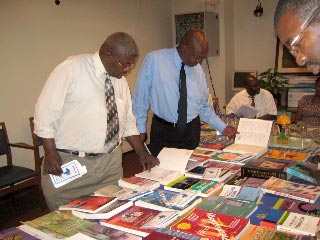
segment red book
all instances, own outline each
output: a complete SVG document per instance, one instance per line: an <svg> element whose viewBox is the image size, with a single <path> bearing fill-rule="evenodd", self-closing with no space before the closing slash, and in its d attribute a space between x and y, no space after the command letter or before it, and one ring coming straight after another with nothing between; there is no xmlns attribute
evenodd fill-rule
<svg viewBox="0 0 320 240"><path fill-rule="evenodd" d="M98 196L83 196L83 197L70 201L70 202L63 205L59 206L59 210L75 210L84 212L95 213L101 211L117 200L117 198L116 197Z"/></svg>
<svg viewBox="0 0 320 240"><path fill-rule="evenodd" d="M160 211L137 206L133 206L121 212L110 219L109 220L103 219L100 222L100 224L113 228L131 233L137 235L144 237L155 230L151 229L142 228L142 226L154 218Z"/></svg>
<svg viewBox="0 0 320 240"><path fill-rule="evenodd" d="M195 209L192 211L182 219L173 225L170 229L178 231L197 236L202 238L206 238L214 240L227 239L238 239L246 230L250 224L249 219L240 217L227 215L219 213L211 212L204 210L199 209Z"/></svg>

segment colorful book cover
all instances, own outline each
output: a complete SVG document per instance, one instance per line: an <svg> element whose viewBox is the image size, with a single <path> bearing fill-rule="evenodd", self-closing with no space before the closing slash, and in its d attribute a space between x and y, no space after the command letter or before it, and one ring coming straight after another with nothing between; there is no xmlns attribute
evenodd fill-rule
<svg viewBox="0 0 320 240"><path fill-rule="evenodd" d="M290 165L290 162L279 161L275 160L269 160L262 157L261 158L255 159L253 160L241 167L241 176L246 177L250 177L267 179L273 176L283 179L287 179L287 175L285 172L285 168Z"/></svg>
<svg viewBox="0 0 320 240"><path fill-rule="evenodd" d="M285 171L287 173L302 179L317 185L318 183L318 179L320 180L319 178L320 172L319 170L314 170L317 168L313 167L312 167L305 163L301 162L294 162L294 163L287 167Z"/></svg>
<svg viewBox="0 0 320 240"><path fill-rule="evenodd" d="M282 150L274 149L270 149L264 156L265 158L269 158L285 160L294 161L298 161L303 162L309 157L309 153L305 152L298 152Z"/></svg>
<svg viewBox="0 0 320 240"><path fill-rule="evenodd" d="M289 181L273 177L269 178L264 184L260 185L263 192L267 192L281 196L282 196L299 200L313 203L318 199L320 192L320 186L316 186L296 183Z"/></svg>
<svg viewBox="0 0 320 240"><path fill-rule="evenodd" d="M133 206L121 212L110 219L109 220L101 219L100 224L113 228L114 228L134 234L140 236L144 237L146 236L154 230L150 229L146 229L142 228L142 226L157 216L160 211L146 208L137 206Z"/></svg>
<svg viewBox="0 0 320 240"><path fill-rule="evenodd" d="M237 173L241 170L241 165L227 162L211 161L210 161L203 165L206 167L219 168L221 168L227 170L229 170L232 174L236 174Z"/></svg>
<svg viewBox="0 0 320 240"><path fill-rule="evenodd" d="M217 196L211 196L196 206L196 208L209 211L212 212L217 212L229 215L241 217L247 217L257 208L255 203L247 202L235 199L228 199L223 197Z"/></svg>
<svg viewBox="0 0 320 240"><path fill-rule="evenodd" d="M195 190L199 192L199 196L206 197L207 197L221 189L224 185L224 184L225 183L211 180L205 180L203 179L198 182L190 187L190 189Z"/></svg>
<svg viewBox="0 0 320 240"><path fill-rule="evenodd" d="M49 213L45 215L30 221L23 222L23 224L48 234L52 236L56 236L59 238L69 237L75 234L81 230L90 227L94 225L95 223L73 216L71 213L62 212L58 211L54 211Z"/></svg>
<svg viewBox="0 0 320 240"><path fill-rule="evenodd" d="M201 240L201 238L188 234L171 230L166 228L159 228L154 231L155 232L150 233L147 237L144 238L144 240Z"/></svg>
<svg viewBox="0 0 320 240"><path fill-rule="evenodd" d="M223 214L214 212L209 212L205 210L195 209L173 225L170 229L190 234L204 238L208 238L213 240L224 239L236 239L242 235L249 225L249 219L233 216Z"/></svg>
<svg viewBox="0 0 320 240"><path fill-rule="evenodd" d="M164 185L164 189L181 192L182 191L186 189L188 189L192 186L202 180L200 179L190 177L182 176L176 180L171 182L165 186Z"/></svg>
<svg viewBox="0 0 320 240"><path fill-rule="evenodd" d="M201 144L197 147L200 148L209 149L216 150L220 150L224 148L225 146L224 144L214 143L204 143L202 144Z"/></svg>
<svg viewBox="0 0 320 240"><path fill-rule="evenodd" d="M245 182L241 185L244 186L251 187L255 187L257 188L261 186L266 180L266 179L259 178L249 177L244 181Z"/></svg>
<svg viewBox="0 0 320 240"><path fill-rule="evenodd" d="M293 199L285 198L279 198L279 200L274 204L273 208L285 211L294 212L302 214L315 216L320 217L320 204L319 202L313 203L308 203L301 201Z"/></svg>
<svg viewBox="0 0 320 240"><path fill-rule="evenodd" d="M100 224L96 224L88 228L80 230L79 232L89 237L96 239L103 239L124 240L137 240L142 239L141 237L131 234L127 232L104 226Z"/></svg>
<svg viewBox="0 0 320 240"><path fill-rule="evenodd" d="M236 199L243 200L243 201L247 201L256 202L260 197L262 193L260 189L260 188L249 187L245 186L241 186L240 192L237 194Z"/></svg>
<svg viewBox="0 0 320 240"><path fill-rule="evenodd" d="M70 202L63 205L59 206L59 210L74 210L92 213L96 213L102 210L117 200L117 198L116 197L98 196L84 196L77 199L70 201Z"/></svg>
<svg viewBox="0 0 320 240"><path fill-rule="evenodd" d="M118 200L109 205L104 209L99 212L95 213L91 213L83 212L75 210L71 210L73 215L82 219L107 219L124 210L127 208L128 208L133 205L133 202L128 200Z"/></svg>
<svg viewBox="0 0 320 240"><path fill-rule="evenodd" d="M207 156L199 155L193 153L190 157L189 160L194 161L195 161L199 162L204 163L208 161L209 161L210 157L211 156Z"/></svg>
<svg viewBox="0 0 320 240"><path fill-rule="evenodd" d="M285 212L285 211L280 210L276 209L270 209L265 218L260 222L260 226L266 227L269 228L276 228L278 222L281 218Z"/></svg>
<svg viewBox="0 0 320 240"><path fill-rule="evenodd" d="M130 188L132 189L140 187L147 187L152 190L158 188L160 185L160 183L156 181L148 179L132 176L133 177L123 178L119 179L118 182L119 186L126 188Z"/></svg>
<svg viewBox="0 0 320 240"><path fill-rule="evenodd" d="M209 157L215 154L217 152L213 150L204 149L200 149L196 148L193 152L193 154L205 156L209 156Z"/></svg>
<svg viewBox="0 0 320 240"><path fill-rule="evenodd" d="M1 231L0 232L0 240L35 240L40 240L40 239L29 234L25 232L18 228L12 227L11 228Z"/></svg>
<svg viewBox="0 0 320 240"><path fill-rule="evenodd" d="M210 159L212 160L226 162L230 162L237 163L242 165L249 161L250 160L255 156L251 154L245 154L226 152L222 152L224 153L218 153L212 156L211 157Z"/></svg>

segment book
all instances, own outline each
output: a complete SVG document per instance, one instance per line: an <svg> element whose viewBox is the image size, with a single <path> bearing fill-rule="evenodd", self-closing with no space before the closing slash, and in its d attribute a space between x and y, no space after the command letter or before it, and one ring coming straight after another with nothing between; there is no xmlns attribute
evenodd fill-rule
<svg viewBox="0 0 320 240"><path fill-rule="evenodd" d="M105 186L100 189L96 190L94 193L95 196L104 196L115 197L119 192L123 190L123 188L118 185L111 184L106 186Z"/></svg>
<svg viewBox="0 0 320 240"><path fill-rule="evenodd" d="M242 236L239 240L268 240L272 239L295 240L316 240L316 237L314 237L303 235L299 235L281 231L279 231L275 229L268 228L254 225L250 225L248 229Z"/></svg>
<svg viewBox="0 0 320 240"><path fill-rule="evenodd" d="M218 153L212 156L211 156L210 160L226 162L230 162L243 165L251 160L256 156L249 153L244 153L246 154L228 152L224 152L222 153Z"/></svg>
<svg viewBox="0 0 320 240"><path fill-rule="evenodd" d="M118 192L117 191L116 197L120 200L127 200L134 201L138 199L143 196L151 194L154 191L152 190L151 190L147 187L137 187L139 188L132 189L128 189L124 188L124 189Z"/></svg>
<svg viewBox="0 0 320 240"><path fill-rule="evenodd" d="M223 188L224 184L223 182L220 182L212 180L208 180L202 179L193 185L188 189L190 189L198 191L198 195L202 197L207 197L215 193L221 189Z"/></svg>
<svg viewBox="0 0 320 240"><path fill-rule="evenodd" d="M165 185L180 177L184 174L187 163L193 151L193 150L169 148L166 147L162 149L158 155L158 158L161 164L152 168L151 171L147 170L143 172L137 174L134 176L152 180L157 181L161 184Z"/></svg>
<svg viewBox="0 0 320 240"><path fill-rule="evenodd" d="M201 162L193 161L189 159L185 169L185 173L186 172L198 166L202 166L204 164Z"/></svg>
<svg viewBox="0 0 320 240"><path fill-rule="evenodd" d="M81 230L90 227L96 224L87 220L78 218L67 212L54 211L47 214L37 218L30 221L25 221L19 228L24 231L32 235L41 236L40 238L43 239L64 238L72 236Z"/></svg>
<svg viewBox="0 0 320 240"><path fill-rule="evenodd" d="M236 135L234 144L231 145L223 149L224 152L245 153L250 153L255 155L258 157L262 155L268 151L268 145L270 133L272 125L272 121L263 120L257 119L252 119L240 118L239 124L237 130L240 133Z"/></svg>
<svg viewBox="0 0 320 240"><path fill-rule="evenodd" d="M116 201L109 205L107 207L100 211L96 213L91 213L74 210L72 210L72 213L73 215L82 219L108 219L118 213L130 207L131 206L133 206L133 202L128 200L116 200Z"/></svg>
<svg viewBox="0 0 320 240"><path fill-rule="evenodd" d="M261 220L260 225L261 226L269 228L273 228L275 229L277 228L277 224L280 219L283 215L285 211L284 211L277 209L270 209L264 219Z"/></svg>
<svg viewBox="0 0 320 240"><path fill-rule="evenodd" d="M145 237L154 230L152 229L142 228L143 225L154 218L155 217L160 213L160 211L152 209L150 209L138 206L133 206L119 213L110 219L102 219L100 222L102 225L113 228L143 237Z"/></svg>
<svg viewBox="0 0 320 240"><path fill-rule="evenodd" d="M296 183L289 181L273 177L269 179L264 183L260 187L263 192L266 192L281 196L282 196L299 200L313 203L318 199L320 192L320 186L316 186Z"/></svg>
<svg viewBox="0 0 320 240"><path fill-rule="evenodd" d="M163 228L168 226L169 225L178 218L179 214L175 211L161 211L153 218L147 222L141 227L143 228L152 229Z"/></svg>
<svg viewBox="0 0 320 240"><path fill-rule="evenodd" d="M171 226L170 229L194 235L202 238L215 239L238 239L245 231L248 227L250 223L248 218L243 218L235 216L232 216L215 212L211 212L195 208L188 214Z"/></svg>
<svg viewBox="0 0 320 240"><path fill-rule="evenodd" d="M302 179L316 185L318 185L320 178L319 179L320 173L320 171L318 170L314 170L316 169L314 165L313 167L308 164L301 162L294 162L285 169L286 173Z"/></svg>
<svg viewBox="0 0 320 240"><path fill-rule="evenodd" d="M294 161L304 162L309 156L310 154L306 152L291 151L275 149L270 149L264 156L265 158L269 158L281 160Z"/></svg>
<svg viewBox="0 0 320 240"><path fill-rule="evenodd" d="M196 208L212 212L216 212L234 216L243 217L248 217L257 207L255 203L251 202L247 202L236 199L230 199L218 196L211 196L196 206Z"/></svg>
<svg viewBox="0 0 320 240"><path fill-rule="evenodd" d="M183 206L177 206L173 204L171 204L175 202L179 195L182 195L183 191L182 193L165 190L157 189L159 190L156 190L150 195L141 198L134 203L136 204L134 205L143 207L157 210L162 211L177 211L178 215L182 215L189 211L199 203L203 200L202 199L198 197L193 197L186 200L186 204L183 204Z"/></svg>
<svg viewBox="0 0 320 240"><path fill-rule="evenodd" d="M21 229L14 227L13 227L0 231L0 240L17 240L21 239L28 240L40 240L40 238L38 238L27 233L27 232L21 230Z"/></svg>
<svg viewBox="0 0 320 240"><path fill-rule="evenodd" d="M213 167L199 166L192 169L185 173L185 176L195 178L211 180L222 182L232 174L232 172L227 169Z"/></svg>
<svg viewBox="0 0 320 240"><path fill-rule="evenodd" d="M217 168L221 168L227 170L228 170L232 173L230 174L235 174L241 171L241 165L233 163L227 162L210 161L204 164L205 167Z"/></svg>
<svg viewBox="0 0 320 240"><path fill-rule="evenodd" d="M236 195L236 199L242 200L244 201L257 202L260 197L261 197L262 191L258 188L253 187L241 186L239 193Z"/></svg>
<svg viewBox="0 0 320 240"><path fill-rule="evenodd" d="M242 186L252 187L256 187L257 188L261 186L266 180L266 179L251 177L247 177L243 183Z"/></svg>
<svg viewBox="0 0 320 240"><path fill-rule="evenodd" d="M171 230L166 228L160 228L158 229L157 229L144 238L144 240L201 240L201 238L188 234Z"/></svg>
<svg viewBox="0 0 320 240"><path fill-rule="evenodd" d="M198 147L200 149L216 150L222 150L225 146L224 144L214 143L202 143L202 144L200 143Z"/></svg>
<svg viewBox="0 0 320 240"><path fill-rule="evenodd" d="M198 155L210 157L215 154L216 154L217 150L207 149L197 148L193 150L193 154Z"/></svg>
<svg viewBox="0 0 320 240"><path fill-rule="evenodd" d="M184 176L181 176L173 181L165 185L164 184L164 189L172 191L181 192L186 189L188 189L192 187L192 186L200 181L201 181L201 179Z"/></svg>
<svg viewBox="0 0 320 240"><path fill-rule="evenodd" d="M198 162L203 164L202 165L206 162L208 162L210 158L210 156L208 156L198 155L193 153L190 157L189 159L190 161L194 161Z"/></svg>
<svg viewBox="0 0 320 240"><path fill-rule="evenodd" d="M90 237L94 239L103 239L124 240L136 240L143 239L140 237L127 232L116 229L101 225L102 224L96 224L88 228L80 230L79 234L80 233L84 235L84 239Z"/></svg>
<svg viewBox="0 0 320 240"><path fill-rule="evenodd" d="M63 205L59 206L59 210L74 210L86 212L91 213L96 213L104 209L117 200L117 198L116 197L96 196L82 196Z"/></svg>
<svg viewBox="0 0 320 240"><path fill-rule="evenodd" d="M151 190L158 188L160 185L160 183L159 182L147 179L134 176L131 177L118 179L118 183L120 187L134 189L140 187L146 187L150 189Z"/></svg>
<svg viewBox="0 0 320 240"><path fill-rule="evenodd" d="M312 216L304 215L297 213L288 212L286 211L277 223L277 229L279 230L286 231L298 234L302 234L312 236L316 236L319 230L320 226L320 218Z"/></svg>
<svg viewBox="0 0 320 240"><path fill-rule="evenodd" d="M241 176L244 177L252 177L257 178L268 179L273 176L279 178L283 179L287 179L287 175L285 171L286 167L287 167L292 163L288 161L270 160L263 157L259 157L261 158L255 159L246 164L241 167Z"/></svg>

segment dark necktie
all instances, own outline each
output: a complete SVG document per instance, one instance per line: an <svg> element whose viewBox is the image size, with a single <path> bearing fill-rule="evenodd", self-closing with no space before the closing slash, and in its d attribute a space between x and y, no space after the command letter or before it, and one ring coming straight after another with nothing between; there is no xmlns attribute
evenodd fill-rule
<svg viewBox="0 0 320 240"><path fill-rule="evenodd" d="M183 132L187 124L187 94L186 79L186 75L184 67L185 64L183 62L180 71L180 96L178 104L178 117L177 126L179 131L182 132Z"/></svg>
<svg viewBox="0 0 320 240"><path fill-rule="evenodd" d="M115 103L115 98L114 89L110 79L108 75L106 78L105 85L106 104L107 110L107 128L105 144L108 153L110 153L118 146L119 142L119 121L116 102Z"/></svg>
<svg viewBox="0 0 320 240"><path fill-rule="evenodd" d="M255 107L255 99L254 101L255 97L256 96L249 96L251 99L251 106Z"/></svg>

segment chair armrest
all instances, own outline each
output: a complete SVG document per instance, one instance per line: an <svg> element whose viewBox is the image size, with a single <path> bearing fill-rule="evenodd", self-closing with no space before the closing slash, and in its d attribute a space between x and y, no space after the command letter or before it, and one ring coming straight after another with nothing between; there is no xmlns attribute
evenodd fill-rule
<svg viewBox="0 0 320 240"><path fill-rule="evenodd" d="M10 143L8 144L12 147L22 148L32 150L34 150L38 147L25 143Z"/></svg>

